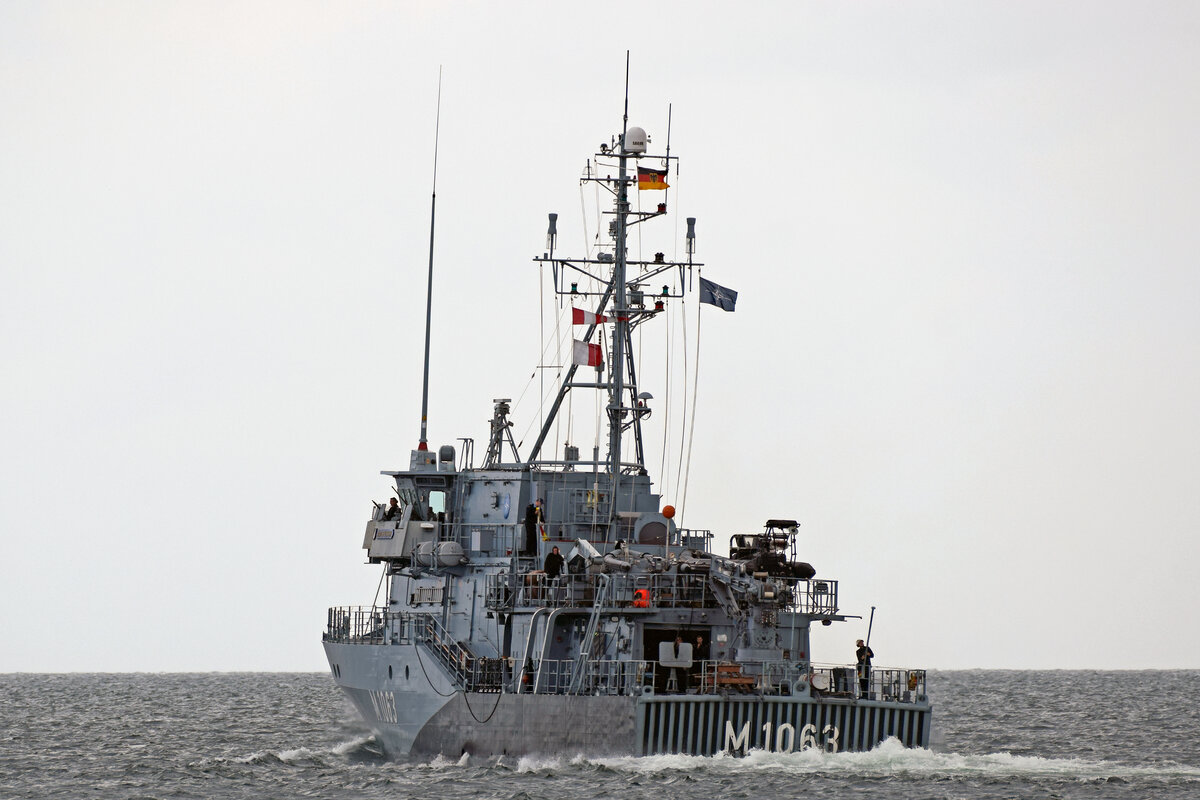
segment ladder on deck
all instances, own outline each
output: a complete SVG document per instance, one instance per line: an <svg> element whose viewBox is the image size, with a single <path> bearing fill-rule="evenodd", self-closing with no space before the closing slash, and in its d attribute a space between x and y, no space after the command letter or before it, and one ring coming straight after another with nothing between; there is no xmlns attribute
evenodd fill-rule
<svg viewBox="0 0 1200 800"><path fill-rule="evenodd" d="M568 693L575 694L581 689L598 627L600 618L607 600L609 585L609 576L600 574L597 578L597 587L594 597L592 610L585 633L581 642Z"/></svg>
<svg viewBox="0 0 1200 800"><path fill-rule="evenodd" d="M450 673L457 687L466 690L470 690L474 669L475 658L468 650L450 636L433 615L425 615L425 619L419 630L418 641L426 646Z"/></svg>

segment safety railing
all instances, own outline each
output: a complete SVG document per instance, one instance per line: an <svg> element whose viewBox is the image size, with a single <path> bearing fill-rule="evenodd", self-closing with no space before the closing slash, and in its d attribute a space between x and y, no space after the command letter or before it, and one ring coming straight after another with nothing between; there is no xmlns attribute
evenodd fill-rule
<svg viewBox="0 0 1200 800"><path fill-rule="evenodd" d="M696 529L680 528L679 532L680 544L687 548L701 551L706 553L711 552L711 544L713 537L711 530L705 529Z"/></svg>
<svg viewBox="0 0 1200 800"><path fill-rule="evenodd" d="M719 604L706 574L675 574L617 573L606 575L564 573L551 579L538 569L517 573L507 572L487 575L485 602L489 610L502 611L514 608L539 607L592 607L600 577L609 579L606 606L656 609L669 608L710 608ZM791 587L791 603L784 606L816 617L837 614L838 584L837 580L803 581L788 579L769 579Z"/></svg>
<svg viewBox="0 0 1200 800"><path fill-rule="evenodd" d="M797 609L803 613L815 616L836 614L838 609L838 581L825 579L821 580L814 579L806 581L795 581L795 596Z"/></svg>
<svg viewBox="0 0 1200 800"><path fill-rule="evenodd" d="M334 607L327 610L327 627L322 639L330 642L356 644L373 644L406 643L411 641L411 614L391 611L384 607L363 607Z"/></svg>
<svg viewBox="0 0 1200 800"><path fill-rule="evenodd" d="M899 702L923 702L926 698L926 671L922 669L892 668L871 669L868 675L863 675L855 666L837 665L812 665L808 677L814 695L880 700Z"/></svg>
<svg viewBox="0 0 1200 800"><path fill-rule="evenodd" d="M496 610L517 607L591 607L595 601L598 587L602 579L609 581L605 604L610 607L663 608L700 608L715 604L705 576L699 575L563 574L551 579L539 570L515 574L509 572L487 575L486 601L489 609Z"/></svg>
<svg viewBox="0 0 1200 800"><path fill-rule="evenodd" d="M415 630L418 640L427 646L429 650L453 676L456 685L466 688L470 688L476 665L473 655L456 642L433 615L423 615L417 622Z"/></svg>
<svg viewBox="0 0 1200 800"><path fill-rule="evenodd" d="M602 694L631 696L641 694L644 686L654 686L656 662L640 660L587 660L583 666L573 693L582 694ZM520 691L541 694L565 694L570 692L578 663L573 659L530 659L520 678Z"/></svg>
<svg viewBox="0 0 1200 800"><path fill-rule="evenodd" d="M448 522L443 519L438 522L436 541L440 542L453 541L461 545L466 552L481 552L494 557L507 557L520 550L524 539L524 525L518 522L487 524L468 522Z"/></svg>

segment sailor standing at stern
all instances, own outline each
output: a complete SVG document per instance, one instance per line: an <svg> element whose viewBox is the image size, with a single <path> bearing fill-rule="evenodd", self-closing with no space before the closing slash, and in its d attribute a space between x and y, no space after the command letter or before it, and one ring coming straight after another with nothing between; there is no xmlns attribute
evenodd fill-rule
<svg viewBox="0 0 1200 800"><path fill-rule="evenodd" d="M857 669L860 687L860 697L867 697L869 691L871 672L871 661L874 655L870 647L866 645L862 639L858 639L856 645Z"/></svg>

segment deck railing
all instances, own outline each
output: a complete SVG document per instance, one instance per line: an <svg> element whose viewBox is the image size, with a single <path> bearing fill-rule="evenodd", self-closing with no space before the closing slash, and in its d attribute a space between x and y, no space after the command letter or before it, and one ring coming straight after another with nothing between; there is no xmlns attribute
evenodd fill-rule
<svg viewBox="0 0 1200 800"><path fill-rule="evenodd" d="M718 602L705 574L611 574L606 576L590 574L562 574L552 579L537 570L514 573L508 572L487 575L486 600L488 610L503 611L515 608L542 607L592 607L599 579L605 576L609 582L607 605L614 607L677 608L703 608L716 606ZM774 580L791 587L793 599L789 609L816 616L831 615L837 612L838 582L834 580L800 580L780 578Z"/></svg>
<svg viewBox="0 0 1200 800"><path fill-rule="evenodd" d="M691 668L666 668L651 660L586 660L575 691L587 694L635 695L652 686L658 692L697 692L708 694L792 695L810 690L814 696L921 703L927 697L927 674L924 669L896 668L872 668L865 689L854 665L781 661L736 662L698 659ZM510 659L478 657L453 639L434 615L390 611L382 607L337 607L328 609L328 626L323 638L327 641L348 644L424 644L462 690L481 692L518 691L545 694L564 694L570 692L577 660L530 659L522 668Z"/></svg>
<svg viewBox="0 0 1200 800"><path fill-rule="evenodd" d="M582 674L575 691L582 694L603 694L631 696L641 694L644 686L654 686L656 662L640 660L590 660L585 662ZM521 691L542 694L565 694L570 692L577 662L573 659L535 659L529 661L520 679Z"/></svg>
<svg viewBox="0 0 1200 800"><path fill-rule="evenodd" d="M926 683L927 675L924 669L894 668L872 668L864 686L864 682L855 666L822 664L813 664L809 676L814 694L839 697L851 697L906 702L919 702L924 700L927 694Z"/></svg>
<svg viewBox="0 0 1200 800"><path fill-rule="evenodd" d="M325 641L356 644L372 644L405 643L411 641L411 614L391 611L384 607L334 607L328 609L326 630L323 637Z"/></svg>

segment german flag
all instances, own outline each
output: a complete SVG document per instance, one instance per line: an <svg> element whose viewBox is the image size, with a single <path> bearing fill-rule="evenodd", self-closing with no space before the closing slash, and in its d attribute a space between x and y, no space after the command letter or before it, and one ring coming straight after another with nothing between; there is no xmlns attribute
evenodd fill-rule
<svg viewBox="0 0 1200 800"><path fill-rule="evenodd" d="M666 178L667 174L666 170L657 170L639 166L638 169L638 186L639 190L659 190L668 188L669 186L666 182Z"/></svg>

